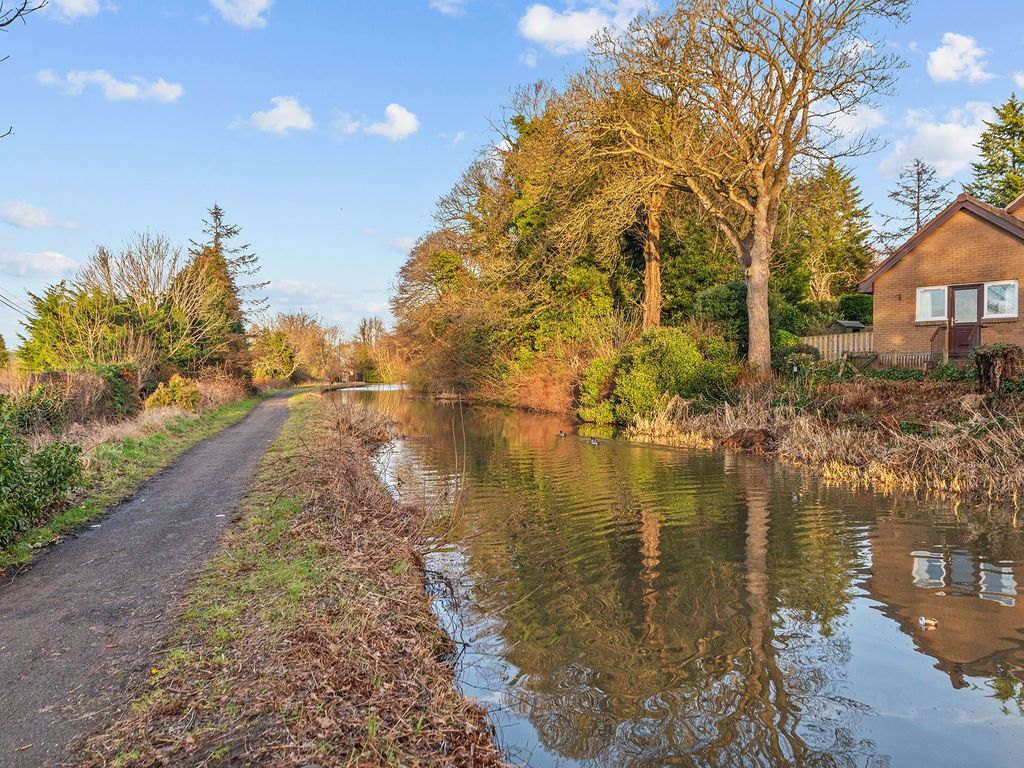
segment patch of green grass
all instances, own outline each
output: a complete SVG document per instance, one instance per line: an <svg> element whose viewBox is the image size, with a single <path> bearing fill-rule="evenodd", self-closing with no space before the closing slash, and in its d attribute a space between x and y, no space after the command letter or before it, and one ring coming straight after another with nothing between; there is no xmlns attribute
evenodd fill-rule
<svg viewBox="0 0 1024 768"><path fill-rule="evenodd" d="M55 515L45 522L28 530L14 542L0 551L0 570L29 562L38 551L54 542L62 536L105 512L135 492L142 483L163 469L192 446L239 421L265 398L258 396L223 406L206 414L183 416L166 423L159 432L142 439L130 437L96 446L92 464L85 476L83 497L76 503Z"/></svg>

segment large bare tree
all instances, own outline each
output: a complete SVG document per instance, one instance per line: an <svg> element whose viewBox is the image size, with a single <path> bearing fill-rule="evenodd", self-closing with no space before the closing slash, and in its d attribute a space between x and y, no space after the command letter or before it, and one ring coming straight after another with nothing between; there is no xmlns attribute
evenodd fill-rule
<svg viewBox="0 0 1024 768"><path fill-rule="evenodd" d="M588 92L616 101L620 108L591 110L580 118L599 157L628 160L643 171L652 191L665 182L694 196L728 239L745 274L750 341L748 359L755 368L768 372L771 352L768 301L772 248L782 195L796 162L815 161L863 152L870 142L864 135L845 132L840 128L890 88L901 62L877 36L879 23L905 21L912 0L687 0L664 14L640 17L622 34L605 31L592 44L590 66L579 80Z"/></svg>

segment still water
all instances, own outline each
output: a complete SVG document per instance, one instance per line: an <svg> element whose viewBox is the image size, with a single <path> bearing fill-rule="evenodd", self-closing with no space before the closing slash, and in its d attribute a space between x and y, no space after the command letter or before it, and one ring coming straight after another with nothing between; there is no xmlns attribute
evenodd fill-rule
<svg viewBox="0 0 1024 768"><path fill-rule="evenodd" d="M428 505L451 528L427 563L437 574L436 612L462 648L457 665L463 690L489 708L501 744L515 762L538 766L1024 766L1024 624L1022 540L1018 533L962 522L950 506L824 488L807 474L758 458L656 447L603 439L595 445L562 417L429 402L394 392L346 392L346 396L392 413L405 433L383 460L385 474L405 502Z"/></svg>

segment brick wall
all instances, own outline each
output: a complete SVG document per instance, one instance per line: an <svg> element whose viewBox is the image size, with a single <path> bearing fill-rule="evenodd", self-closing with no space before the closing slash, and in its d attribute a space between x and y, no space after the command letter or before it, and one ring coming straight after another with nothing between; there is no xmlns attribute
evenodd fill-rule
<svg viewBox="0 0 1024 768"><path fill-rule="evenodd" d="M879 277L874 285L874 351L927 352L931 350L931 340L937 326L944 326L945 322L917 323L916 318L916 288L927 286L965 284L1014 279L1024 282L1024 241L961 209L893 267ZM1024 345L1024 323L1018 320L982 321L981 342L1007 341ZM1019 303L1024 304L1024 296L1019 296Z"/></svg>

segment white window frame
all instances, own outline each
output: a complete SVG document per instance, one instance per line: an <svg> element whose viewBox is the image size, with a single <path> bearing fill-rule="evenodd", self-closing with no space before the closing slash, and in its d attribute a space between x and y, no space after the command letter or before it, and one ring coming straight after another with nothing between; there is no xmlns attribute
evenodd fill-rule
<svg viewBox="0 0 1024 768"><path fill-rule="evenodd" d="M994 281L984 283L983 290L983 319L1016 319L1019 315L1019 303L1020 299L1019 290L1019 282L1015 279L1010 279L1006 280ZM1016 309L1013 313L999 314L988 314L988 308L987 293L990 286L1000 286L1003 285L1012 285L1016 293Z"/></svg>
<svg viewBox="0 0 1024 768"><path fill-rule="evenodd" d="M948 317L948 286L942 285L930 286L917 287L916 292L915 317L917 322L933 322L946 321ZM940 290L944 292L945 300L943 304L943 313L941 317L921 317L922 302L921 297L924 291L935 291Z"/></svg>

